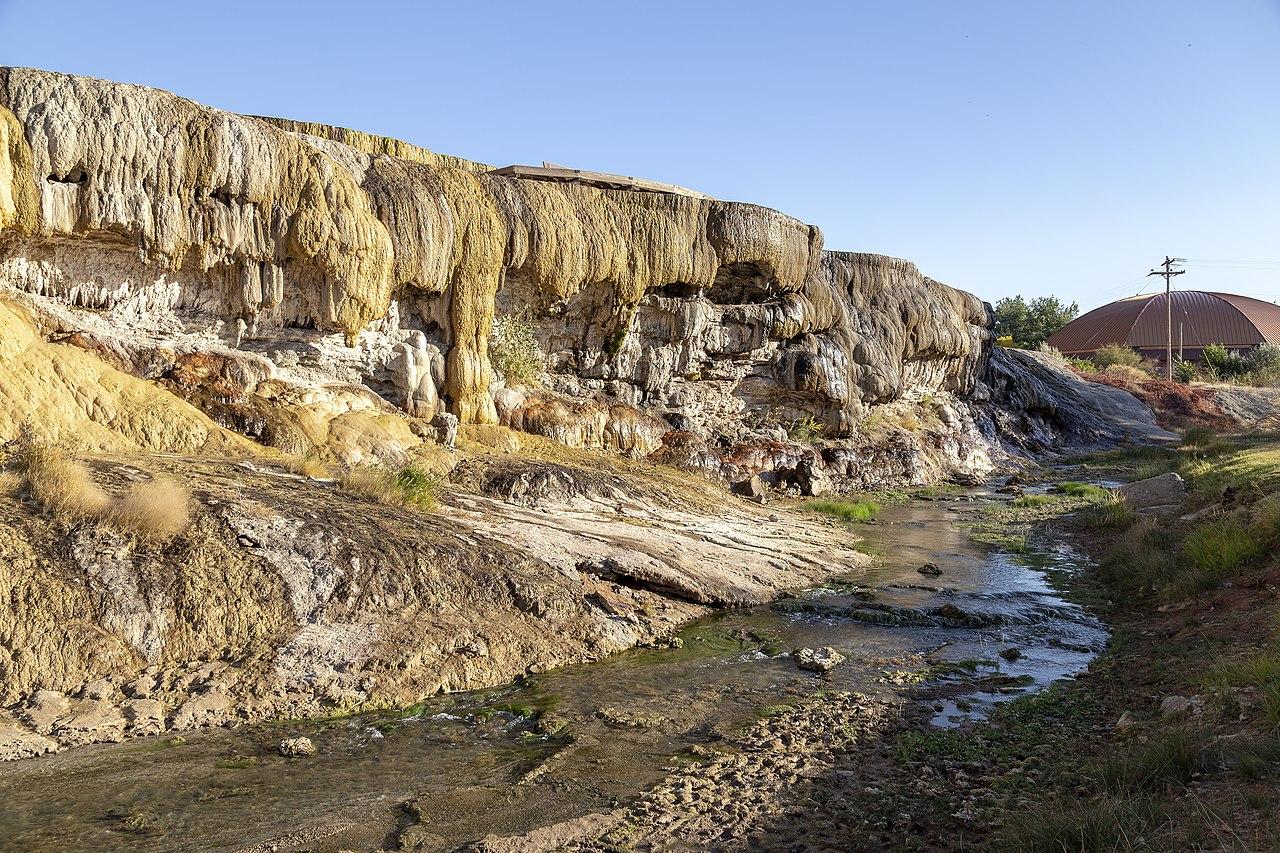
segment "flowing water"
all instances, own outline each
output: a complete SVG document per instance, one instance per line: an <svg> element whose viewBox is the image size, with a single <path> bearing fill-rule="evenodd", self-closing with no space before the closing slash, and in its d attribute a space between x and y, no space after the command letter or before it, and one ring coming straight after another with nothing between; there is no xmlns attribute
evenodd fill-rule
<svg viewBox="0 0 1280 853"><path fill-rule="evenodd" d="M936 725L950 726L988 712L993 704L1080 672L1107 641L1102 625L1052 591L1045 573L1075 571L1083 558L1065 547L1014 556L969 542L961 525L994 497L978 494L889 508L858 532L877 565L858 577L839 578L769 606L725 613L686 628L679 648L631 651L606 660L539 675L507 688L437 697L407 712L322 722L259 725L98 746L7 766L0 770L0 844L9 850L105 850L237 849L275 840L291 850L287 832L309 828L315 837L308 850L369 849L390 844L410 818L402 804L414 800L419 824L442 850L494 833L512 833L625 803L662 778L673 760L749 725L771 707L825 690L898 691L906 673L932 663L936 672L977 673L982 686L933 704ZM798 670L788 653L803 646L834 646L850 659L826 678ZM281 738L308 735L319 749L315 757L286 759L275 752ZM917 571L928 562L942 571L935 577Z"/></svg>

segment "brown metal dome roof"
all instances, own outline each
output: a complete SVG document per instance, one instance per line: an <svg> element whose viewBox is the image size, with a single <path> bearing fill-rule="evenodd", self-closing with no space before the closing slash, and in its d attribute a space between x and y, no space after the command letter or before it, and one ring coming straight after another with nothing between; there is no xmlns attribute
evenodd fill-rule
<svg viewBox="0 0 1280 853"><path fill-rule="evenodd" d="M1197 351L1210 344L1222 344L1230 348L1250 348L1261 342L1280 343L1280 305L1244 296L1214 292L1192 291L1173 291L1172 298L1174 346ZM1048 343L1067 355L1091 354L1104 345L1121 343L1139 350L1164 349L1166 334L1165 293L1129 297L1092 310L1073 320L1048 338Z"/></svg>

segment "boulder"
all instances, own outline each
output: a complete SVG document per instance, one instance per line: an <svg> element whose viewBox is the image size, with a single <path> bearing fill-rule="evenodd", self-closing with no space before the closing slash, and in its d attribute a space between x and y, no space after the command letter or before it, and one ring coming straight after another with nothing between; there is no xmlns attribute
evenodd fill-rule
<svg viewBox="0 0 1280 853"><path fill-rule="evenodd" d="M844 662L847 658L829 646L818 649L808 648L795 649L792 654L793 659L799 668L824 674L829 672Z"/></svg>
<svg viewBox="0 0 1280 853"><path fill-rule="evenodd" d="M816 464L812 459L802 459L795 469L795 482L802 495L815 497L831 493L833 489L832 482L823 469Z"/></svg>
<svg viewBox="0 0 1280 853"><path fill-rule="evenodd" d="M760 499L766 496L767 490L767 486L761 478L757 475L752 475L751 477L737 482L733 484L732 488L735 493L743 497L751 499Z"/></svg>
<svg viewBox="0 0 1280 853"><path fill-rule="evenodd" d="M1175 512L1182 505L1187 493L1185 482L1177 473L1172 472L1130 483L1120 486L1118 492L1119 496L1133 507L1139 514L1148 515L1167 514Z"/></svg>
<svg viewBox="0 0 1280 853"><path fill-rule="evenodd" d="M938 566L932 563L926 563L917 569L918 573L925 576L934 577L940 576L944 573Z"/></svg>
<svg viewBox="0 0 1280 853"><path fill-rule="evenodd" d="M298 737L285 739L281 741L278 748L281 755L286 757L307 756L313 755L316 751L314 744L307 736Z"/></svg>
<svg viewBox="0 0 1280 853"><path fill-rule="evenodd" d="M451 450L455 448L459 423L458 416L448 412L440 412L431 420L432 426L436 429L438 443Z"/></svg>

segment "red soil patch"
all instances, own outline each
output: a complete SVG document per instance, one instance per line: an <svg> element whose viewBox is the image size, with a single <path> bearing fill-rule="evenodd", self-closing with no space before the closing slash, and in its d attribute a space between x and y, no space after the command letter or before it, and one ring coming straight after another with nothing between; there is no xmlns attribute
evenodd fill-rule
<svg viewBox="0 0 1280 853"><path fill-rule="evenodd" d="M1075 371L1084 379L1124 390L1136 396L1152 409L1159 424L1165 428L1180 429L1199 427L1236 431L1242 427L1237 420L1224 413L1218 405L1215 393L1210 389L1193 387L1185 384L1152 378L1138 380L1127 376L1098 372Z"/></svg>

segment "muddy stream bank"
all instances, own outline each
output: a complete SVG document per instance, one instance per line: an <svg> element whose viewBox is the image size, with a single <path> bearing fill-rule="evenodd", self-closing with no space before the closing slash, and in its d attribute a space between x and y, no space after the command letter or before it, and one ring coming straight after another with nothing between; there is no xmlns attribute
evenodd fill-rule
<svg viewBox="0 0 1280 853"><path fill-rule="evenodd" d="M1074 571L1084 558L1064 547L1013 555L970 542L962 525L998 497L978 492L886 508L873 524L858 526L861 548L877 556L875 567L855 577L839 577L765 607L724 613L685 628L672 648L636 650L599 662L541 674L506 688L437 697L404 712L331 720L257 725L93 746L6 766L0 774L0 836L11 850L315 849L324 850L395 848L406 825L426 847L449 850L492 834L510 835L632 802L676 766L695 760L757 720L822 691L891 695L907 690L926 668L934 679L956 681L955 695L929 700L936 726L982 716L996 702L1037 689L1082 670L1107 641L1101 624L1053 591L1046 573ZM789 653L797 647L833 647L849 659L825 677L799 669ZM311 737L319 751L313 757L283 758L275 749L282 737Z"/></svg>

